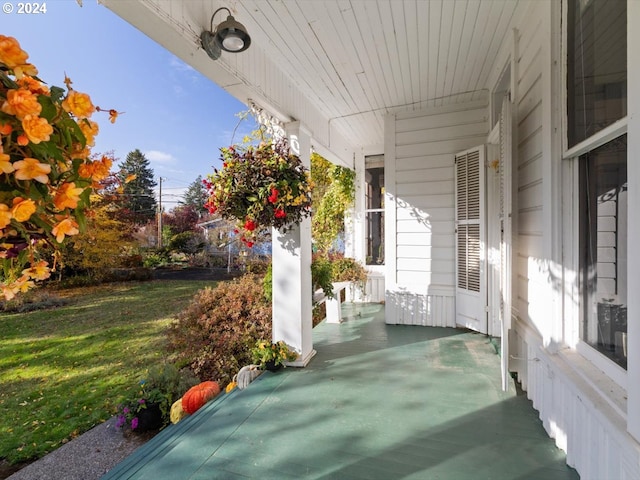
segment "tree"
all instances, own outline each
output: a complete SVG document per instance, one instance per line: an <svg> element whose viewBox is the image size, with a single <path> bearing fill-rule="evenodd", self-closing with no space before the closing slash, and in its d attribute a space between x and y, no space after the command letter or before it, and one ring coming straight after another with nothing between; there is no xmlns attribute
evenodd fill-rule
<svg viewBox="0 0 640 480"><path fill-rule="evenodd" d="M204 185L202 176L199 175L195 181L191 183L185 192L183 201L180 202L181 205L193 207L199 216L200 217L204 216L207 212L207 210L204 206L208 198L208 194Z"/></svg>
<svg viewBox="0 0 640 480"><path fill-rule="evenodd" d="M154 174L146 157L137 149L128 154L121 166L120 176L123 186L122 190L124 211L123 213L126 218L136 224L141 225L155 218L157 206L153 188L158 184L153 179Z"/></svg>
<svg viewBox="0 0 640 480"><path fill-rule="evenodd" d="M180 205L174 208L169 212L163 215L163 224L171 229L172 234L174 235L189 231L195 231L197 222L199 221L199 216L195 207L189 204L190 205Z"/></svg>
<svg viewBox="0 0 640 480"><path fill-rule="evenodd" d="M94 195L96 205L88 216L87 221L87 228L85 232L72 238L63 248L61 254L61 264L76 273L83 272L94 278L99 279L107 275L110 269L115 267L128 266L135 248L132 239L130 228L127 224L120 221L114 216L114 205Z"/></svg>

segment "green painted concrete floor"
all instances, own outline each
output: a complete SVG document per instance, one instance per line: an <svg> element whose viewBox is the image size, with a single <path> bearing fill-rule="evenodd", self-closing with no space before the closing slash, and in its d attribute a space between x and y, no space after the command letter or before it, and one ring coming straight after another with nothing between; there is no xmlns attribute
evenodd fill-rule
<svg viewBox="0 0 640 480"><path fill-rule="evenodd" d="M385 326L382 305L345 305L342 310L347 320L341 324L319 324L314 330L314 346L318 353L305 369L288 368L263 374L246 389L223 395L177 425L169 426L109 472L103 479L198 480L226 479L442 479L446 480L483 479L578 479L577 472L565 465L565 456L547 436L531 403L512 386L511 391L501 391L499 359L488 337L465 330L411 326Z"/></svg>

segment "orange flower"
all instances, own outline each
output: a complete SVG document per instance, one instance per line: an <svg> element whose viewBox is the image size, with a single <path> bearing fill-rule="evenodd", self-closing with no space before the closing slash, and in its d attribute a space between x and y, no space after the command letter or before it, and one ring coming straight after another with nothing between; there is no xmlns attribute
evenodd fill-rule
<svg viewBox="0 0 640 480"><path fill-rule="evenodd" d="M10 156L8 154L0 153L0 171L2 171L2 173L10 173L14 171L15 169L13 165L10 160ZM0 151L1 153L1 148Z"/></svg>
<svg viewBox="0 0 640 480"><path fill-rule="evenodd" d="M16 292L14 288L13 289L13 284L5 285L7 284L3 284L1 285L2 295L7 301L11 300L16 297L15 296Z"/></svg>
<svg viewBox="0 0 640 480"><path fill-rule="evenodd" d="M35 283L28 278L30 277L24 275L14 282L13 287L17 294L19 292L24 293L35 286Z"/></svg>
<svg viewBox="0 0 640 480"><path fill-rule="evenodd" d="M12 69L16 79L22 79L25 75L30 76L35 76L39 73L37 69L34 65L26 63L22 65L16 66Z"/></svg>
<svg viewBox="0 0 640 480"><path fill-rule="evenodd" d="M50 276L50 270L46 261L43 260L33 265L29 268L22 271L23 275L36 280L44 280Z"/></svg>
<svg viewBox="0 0 640 480"><path fill-rule="evenodd" d="M18 145L23 146L24 146L28 145L29 141L28 137L26 135L22 134L21 134L17 137L17 141Z"/></svg>
<svg viewBox="0 0 640 480"><path fill-rule="evenodd" d="M26 89L35 94L39 94L48 95L50 94L49 88L45 85L36 79L29 76L24 76L16 82L21 88Z"/></svg>
<svg viewBox="0 0 640 480"><path fill-rule="evenodd" d="M72 146L71 158L76 159L85 159L89 157L91 153L89 147L84 147L79 143L74 143Z"/></svg>
<svg viewBox="0 0 640 480"><path fill-rule="evenodd" d="M36 210L36 205L34 201L30 199L24 199L20 197L13 198L13 206L11 210L12 215L17 221L22 222L27 221Z"/></svg>
<svg viewBox="0 0 640 480"><path fill-rule="evenodd" d="M16 66L25 64L29 56L20 46L18 41L15 38L2 35L0 35L0 61L6 65L11 69Z"/></svg>
<svg viewBox="0 0 640 480"><path fill-rule="evenodd" d="M15 178L19 180L35 180L46 185L49 181L48 175L51 171L51 166L40 162L36 159L27 157L25 159L14 163L14 168L16 169Z"/></svg>
<svg viewBox="0 0 640 480"><path fill-rule="evenodd" d="M115 123L116 119L119 114L120 113L113 109L110 109L109 112L109 119L112 124Z"/></svg>
<svg viewBox="0 0 640 480"><path fill-rule="evenodd" d="M2 229L9 225L11 221L12 215L8 205L1 203L0 204L0 229Z"/></svg>
<svg viewBox="0 0 640 480"><path fill-rule="evenodd" d="M57 169L59 173L64 173L69 171L72 167L72 161L68 160L59 160L57 163Z"/></svg>
<svg viewBox="0 0 640 480"><path fill-rule="evenodd" d="M77 223L69 217L66 217L52 228L52 233L55 237L58 243L62 243L64 239L65 235L70 236L77 235L79 232Z"/></svg>
<svg viewBox="0 0 640 480"><path fill-rule="evenodd" d="M37 96L27 89L12 89L7 91L7 98L1 107L1 111L10 115L15 115L20 121L27 115L39 116L41 112L42 108L37 99Z"/></svg>
<svg viewBox="0 0 640 480"><path fill-rule="evenodd" d="M13 130L11 124L7 123L0 125L0 135L10 135Z"/></svg>
<svg viewBox="0 0 640 480"><path fill-rule="evenodd" d="M35 144L38 144L43 141L49 141L50 136L53 132L53 128L45 118L30 115L26 115L22 121L22 125L26 135L31 142Z"/></svg>
<svg viewBox="0 0 640 480"><path fill-rule="evenodd" d="M95 142L95 137L98 133L99 127L97 123L90 120L83 120L78 123L80 129L85 137L87 146L94 146Z"/></svg>
<svg viewBox="0 0 640 480"><path fill-rule="evenodd" d="M62 106L66 111L71 113L78 118L85 118L90 117L95 110L95 108L91 101L90 97L86 94L77 92L72 89L62 103Z"/></svg>
<svg viewBox="0 0 640 480"><path fill-rule="evenodd" d="M89 161L79 166L79 175L84 178L90 178L96 182L101 180L105 178L109 175L112 164L112 159L104 155L99 161Z"/></svg>
<svg viewBox="0 0 640 480"><path fill-rule="evenodd" d="M68 207L72 209L76 208L80 199L80 195L85 189L76 187L74 182L68 182L61 185L57 191L54 198L54 204L58 210L63 210Z"/></svg>
<svg viewBox="0 0 640 480"><path fill-rule="evenodd" d="M98 106L97 108L96 106L96 111L101 112L108 112L109 116L109 119L112 124L116 121L117 117L124 112L118 112L117 110L113 109L108 109L110 110L103 109Z"/></svg>

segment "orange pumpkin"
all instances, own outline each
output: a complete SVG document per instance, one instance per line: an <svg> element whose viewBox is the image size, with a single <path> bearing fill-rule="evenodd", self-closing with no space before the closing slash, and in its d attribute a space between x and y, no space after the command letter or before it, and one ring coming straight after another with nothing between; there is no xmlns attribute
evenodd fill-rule
<svg viewBox="0 0 640 480"><path fill-rule="evenodd" d="M214 381L206 381L190 388L182 397L182 405L183 411L189 414L193 414L207 402L212 399L220 393L220 388L218 383Z"/></svg>

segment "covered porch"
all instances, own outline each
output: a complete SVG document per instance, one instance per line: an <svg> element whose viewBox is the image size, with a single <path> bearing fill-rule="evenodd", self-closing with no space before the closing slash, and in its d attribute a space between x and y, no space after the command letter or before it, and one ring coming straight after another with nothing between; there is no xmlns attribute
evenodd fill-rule
<svg viewBox="0 0 640 480"><path fill-rule="evenodd" d="M530 401L511 383L507 392L501 389L500 361L490 337L462 329L385 325L383 304L344 304L342 324L321 323L312 331L316 355L305 369L290 368L263 374L245 390L224 394L194 415L167 428L109 472L103 479L215 479L256 478L265 479L389 478L418 479L577 479L577 473L565 464L565 455L547 435Z"/></svg>

